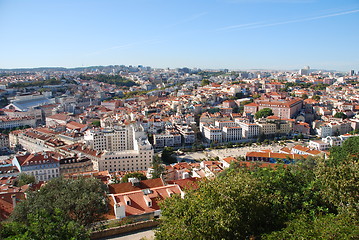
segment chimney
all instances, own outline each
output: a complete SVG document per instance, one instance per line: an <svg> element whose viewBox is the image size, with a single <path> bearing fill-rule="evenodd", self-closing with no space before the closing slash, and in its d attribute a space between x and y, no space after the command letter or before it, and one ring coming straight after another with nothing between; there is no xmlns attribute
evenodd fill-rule
<svg viewBox="0 0 359 240"><path fill-rule="evenodd" d="M11 195L13 207L14 209L16 205L16 195Z"/></svg>

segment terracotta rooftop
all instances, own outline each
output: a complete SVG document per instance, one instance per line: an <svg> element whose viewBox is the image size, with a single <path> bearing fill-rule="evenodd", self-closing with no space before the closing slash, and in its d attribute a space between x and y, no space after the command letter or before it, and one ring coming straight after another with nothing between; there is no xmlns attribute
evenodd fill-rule
<svg viewBox="0 0 359 240"><path fill-rule="evenodd" d="M140 190L149 188L153 188L157 187L164 186L164 183L162 179L160 178L155 178L157 179L152 179L144 180L140 181L138 185L133 186L133 185L131 182L125 183L111 184L107 187L109 187L109 192L112 194L116 194L123 193Z"/></svg>

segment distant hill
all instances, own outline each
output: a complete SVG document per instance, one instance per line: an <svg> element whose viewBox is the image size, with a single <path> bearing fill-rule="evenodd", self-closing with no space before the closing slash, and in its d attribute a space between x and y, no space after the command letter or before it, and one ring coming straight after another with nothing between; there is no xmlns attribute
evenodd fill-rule
<svg viewBox="0 0 359 240"><path fill-rule="evenodd" d="M99 66L79 67L74 68L54 67L47 67L29 68L25 68L5 69L0 69L0 72L55 72L60 71L64 72L75 71L82 72L87 70L88 71L92 71L96 70L103 71L109 71L120 69L120 66L118 65L111 65L109 66Z"/></svg>

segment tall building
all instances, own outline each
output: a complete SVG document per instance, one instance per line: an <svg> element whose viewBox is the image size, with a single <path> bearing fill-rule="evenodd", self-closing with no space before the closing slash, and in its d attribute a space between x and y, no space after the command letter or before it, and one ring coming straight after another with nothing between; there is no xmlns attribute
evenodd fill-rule
<svg viewBox="0 0 359 240"><path fill-rule="evenodd" d="M119 126L115 126L111 128L91 130L88 130L85 134L85 142L87 146L76 147L75 152L80 153L90 158L93 162L94 170L103 171L107 170L111 172L120 171L130 171L147 170L147 168L151 166L154 153L154 150L152 146L149 142L146 134L141 125L133 124L134 125Z"/></svg>

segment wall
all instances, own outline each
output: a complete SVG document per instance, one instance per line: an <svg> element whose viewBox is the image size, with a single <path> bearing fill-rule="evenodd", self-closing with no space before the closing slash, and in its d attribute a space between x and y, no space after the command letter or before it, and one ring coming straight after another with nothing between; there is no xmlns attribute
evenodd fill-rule
<svg viewBox="0 0 359 240"><path fill-rule="evenodd" d="M91 237L91 239L98 239L114 235L130 232L135 231L141 229L155 227L159 224L159 221L154 220L150 220L148 221L139 222L135 223L126 225L113 228L107 229L100 231L92 232Z"/></svg>

